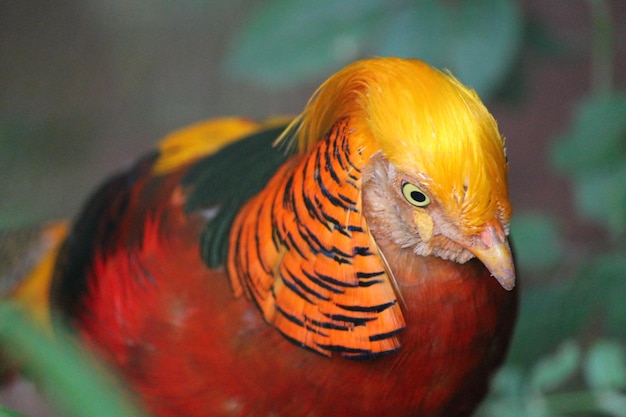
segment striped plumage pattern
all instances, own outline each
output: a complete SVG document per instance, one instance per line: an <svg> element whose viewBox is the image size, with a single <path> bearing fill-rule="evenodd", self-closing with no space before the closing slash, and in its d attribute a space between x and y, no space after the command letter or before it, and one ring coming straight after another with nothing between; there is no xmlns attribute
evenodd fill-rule
<svg viewBox="0 0 626 417"><path fill-rule="evenodd" d="M233 227L228 259L228 271L236 295L246 292L261 309L267 321L274 324L284 335L296 343L327 355L334 351L349 357L366 357L395 350L400 346L396 335L404 326L404 320L390 279L369 232L361 203L361 172L374 150L361 147L352 140L352 128L347 118L337 122L329 134L315 145L311 151L285 165L265 188L242 209Z"/></svg>

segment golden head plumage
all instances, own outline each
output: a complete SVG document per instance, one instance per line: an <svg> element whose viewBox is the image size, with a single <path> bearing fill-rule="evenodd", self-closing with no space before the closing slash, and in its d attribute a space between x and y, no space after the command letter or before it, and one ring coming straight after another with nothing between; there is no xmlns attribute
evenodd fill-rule
<svg viewBox="0 0 626 417"><path fill-rule="evenodd" d="M486 254L476 255L494 239L506 244L506 251L510 252L505 238L512 211L508 198L507 177L507 165L503 139L493 118L474 91L464 86L450 74L439 71L420 61L394 58L376 58L357 62L346 67L324 82L312 97L301 116L297 118L283 136L294 141L300 152L308 152L329 130L338 119L350 118L360 147L377 150L401 172L419 180L428 190L430 197L438 202L447 219L454 219L455 227L465 240L458 243L476 256L487 258ZM515 275L512 270L503 275ZM467 260L461 256L458 261ZM477 240L479 248L474 247Z"/></svg>
<svg viewBox="0 0 626 417"><path fill-rule="evenodd" d="M508 201L506 177L507 171L503 142L495 121L474 91L465 87L452 75L438 71L421 61L392 58L381 58L360 61L346 67L322 84L310 101L301 117L301 126L298 133L298 147L304 153L340 118L350 116L359 124L364 146L375 146L395 165L404 172L423 177L432 184L430 190L448 207L458 209L449 215L461 219L468 232L477 232L479 227L499 211L508 222L512 211Z"/></svg>

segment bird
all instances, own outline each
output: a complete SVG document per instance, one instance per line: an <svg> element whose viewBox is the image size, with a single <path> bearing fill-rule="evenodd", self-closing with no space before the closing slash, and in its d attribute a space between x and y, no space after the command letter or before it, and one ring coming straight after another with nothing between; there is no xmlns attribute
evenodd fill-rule
<svg viewBox="0 0 626 417"><path fill-rule="evenodd" d="M103 359L116 372L138 403L154 416L218 417L223 416L383 416L458 417L471 415L487 393L492 376L505 359L516 320L518 295L509 228L512 212L507 183L508 167L505 144L496 122L476 93L450 74L417 59L382 57L354 61L323 82L296 117L256 121L240 117L223 117L194 124L166 136L155 149L109 179L93 193L71 225L63 225L49 274L38 274L37 291L45 293L45 313L39 307L39 317L58 317L74 329L77 339Z"/></svg>

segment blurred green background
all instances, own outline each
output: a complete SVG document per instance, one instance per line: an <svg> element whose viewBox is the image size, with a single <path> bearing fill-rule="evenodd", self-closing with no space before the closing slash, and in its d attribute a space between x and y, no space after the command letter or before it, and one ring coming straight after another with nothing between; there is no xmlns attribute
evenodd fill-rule
<svg viewBox="0 0 626 417"><path fill-rule="evenodd" d="M520 320L509 361L494 383L493 393L478 414L482 416L626 416L626 0L418 0L275 0L259 2L248 0L152 0L97 0L11 1L0 2L0 227L11 228L74 215L92 188L117 169L122 169L169 131L204 118L235 114L256 118L299 112L316 86L335 70L358 58L376 55L393 55L422 58L436 66L452 70L462 81L476 88L494 114L506 139L510 168L510 191L516 214L512 225L523 292ZM4 393L0 401L11 402L13 397Z"/></svg>

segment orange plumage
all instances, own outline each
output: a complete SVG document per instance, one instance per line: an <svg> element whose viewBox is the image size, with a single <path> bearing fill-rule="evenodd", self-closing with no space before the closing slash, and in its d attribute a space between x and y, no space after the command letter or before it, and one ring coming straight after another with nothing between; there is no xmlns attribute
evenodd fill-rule
<svg viewBox="0 0 626 417"><path fill-rule="evenodd" d="M367 60L350 65L321 85L301 115L285 126L234 119L212 121L172 135L153 153L102 186L76 221L59 254L51 291L52 303L79 332L81 338L110 362L149 411L159 416L468 416L485 394L490 376L504 358L514 322L517 300L513 262L507 239L511 209L507 193L504 145L495 122L476 95L453 78L418 61L387 58Z"/></svg>

